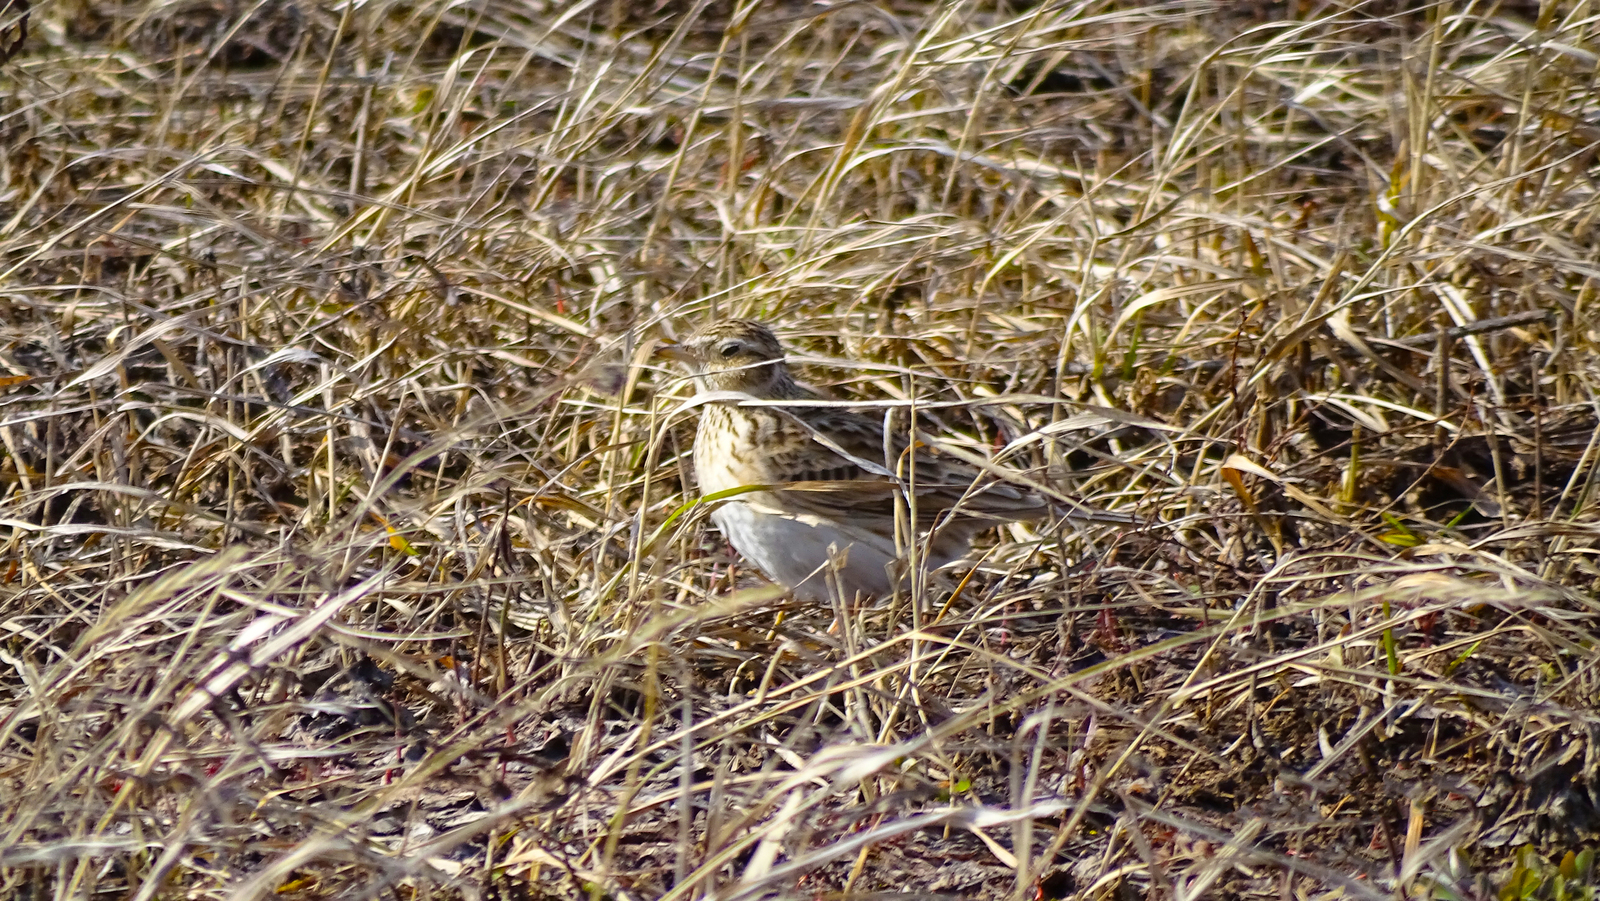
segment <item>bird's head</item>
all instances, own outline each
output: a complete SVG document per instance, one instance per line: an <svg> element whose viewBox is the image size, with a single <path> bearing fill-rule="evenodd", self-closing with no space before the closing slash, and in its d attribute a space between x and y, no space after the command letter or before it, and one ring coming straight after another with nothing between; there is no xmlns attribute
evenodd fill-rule
<svg viewBox="0 0 1600 901"><path fill-rule="evenodd" d="M712 323L697 330L680 344L664 345L659 352L668 357L688 364L711 391L735 391L766 399L783 397L790 391L792 384L781 343L765 325L751 320L731 319Z"/></svg>

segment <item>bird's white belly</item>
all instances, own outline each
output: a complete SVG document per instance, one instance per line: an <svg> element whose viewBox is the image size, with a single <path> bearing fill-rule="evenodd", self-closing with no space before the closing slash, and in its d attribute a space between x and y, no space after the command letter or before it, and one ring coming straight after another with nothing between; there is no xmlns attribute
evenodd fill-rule
<svg viewBox="0 0 1600 901"><path fill-rule="evenodd" d="M897 561L893 545L875 536L847 534L837 525L811 516L773 512L732 499L718 507L710 517L738 553L774 581L784 585L804 600L827 601L834 595L831 586L836 581L850 601L857 595L880 596L889 594Z"/></svg>

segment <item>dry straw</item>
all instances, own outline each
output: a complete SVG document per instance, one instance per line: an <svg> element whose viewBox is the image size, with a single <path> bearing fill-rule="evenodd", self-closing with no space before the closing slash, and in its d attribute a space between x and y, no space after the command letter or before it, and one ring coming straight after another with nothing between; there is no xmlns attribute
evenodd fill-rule
<svg viewBox="0 0 1600 901"><path fill-rule="evenodd" d="M1600 833L1596 636L1596 19L1590 4L791 2L546 3L541 0L222 4L197 0L0 3L0 449L0 893L8 897L263 898L1289 898L1480 897L1509 882L1539 898L1589 878L1580 849ZM786 600L731 556L693 499L690 386L650 354L655 343L722 314L764 318L784 337L804 378L842 400L918 408L923 430L978 460L997 455L1032 482L1157 524L1140 530L1052 523L993 531L964 565L846 616Z"/></svg>

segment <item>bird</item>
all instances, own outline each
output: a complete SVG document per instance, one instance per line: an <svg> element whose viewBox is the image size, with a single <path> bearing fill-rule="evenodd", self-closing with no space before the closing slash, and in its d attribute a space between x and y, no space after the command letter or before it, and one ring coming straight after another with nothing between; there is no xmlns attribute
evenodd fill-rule
<svg viewBox="0 0 1600 901"><path fill-rule="evenodd" d="M692 455L700 497L717 503L709 517L740 556L801 600L851 602L890 595L909 573L907 543L915 538L923 564L933 571L966 556L977 533L1004 522L1041 520L1053 514L1053 504L1034 489L988 477L982 469L913 439L906 428L887 428L883 417L831 404L793 378L782 343L764 323L747 319L722 319L705 325L677 344L663 344L657 353L687 365L698 383L700 416ZM897 530L896 504L902 507L900 523L914 524L914 537Z"/></svg>

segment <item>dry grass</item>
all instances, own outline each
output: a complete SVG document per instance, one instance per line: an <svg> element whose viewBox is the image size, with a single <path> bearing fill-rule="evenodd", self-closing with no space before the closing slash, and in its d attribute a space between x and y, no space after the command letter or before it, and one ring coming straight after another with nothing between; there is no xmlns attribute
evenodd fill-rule
<svg viewBox="0 0 1600 901"><path fill-rule="evenodd" d="M1596 709L1597 200L1596 9L1590 4L1231 4L755 3L283 2L44 0L0 79L0 526L0 799L0 892L23 898L764 898L1489 897L1523 846L1553 862L1600 836L1600 721ZM853 399L916 399L954 440L1015 449L1009 463L1155 526L1006 530L953 580L847 616L788 603L736 564L691 498L689 386L649 357L654 339L728 312L772 320L815 382Z"/></svg>

